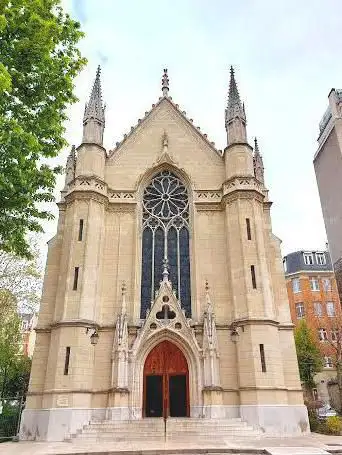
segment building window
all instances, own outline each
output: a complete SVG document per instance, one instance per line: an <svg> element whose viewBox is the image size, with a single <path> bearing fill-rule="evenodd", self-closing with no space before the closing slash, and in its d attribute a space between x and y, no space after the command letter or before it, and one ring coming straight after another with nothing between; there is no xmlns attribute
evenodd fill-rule
<svg viewBox="0 0 342 455"><path fill-rule="evenodd" d="M73 290L77 290L78 284L79 271L79 267L75 267L74 272L74 273Z"/></svg>
<svg viewBox="0 0 342 455"><path fill-rule="evenodd" d="M333 368L333 362L331 357L325 356L324 357L324 367L327 368Z"/></svg>
<svg viewBox="0 0 342 455"><path fill-rule="evenodd" d="M65 357L64 374L64 375L68 375L69 370L70 354L70 346L66 347Z"/></svg>
<svg viewBox="0 0 342 455"><path fill-rule="evenodd" d="M328 315L330 317L335 317L336 313L335 315L335 309L334 302L329 301L329 302L326 303L327 316Z"/></svg>
<svg viewBox="0 0 342 455"><path fill-rule="evenodd" d="M339 341L339 329L332 329L331 332L331 339L334 343L335 342Z"/></svg>
<svg viewBox="0 0 342 455"><path fill-rule="evenodd" d="M265 357L264 344L259 344L260 356L262 372L266 372L266 364Z"/></svg>
<svg viewBox="0 0 342 455"><path fill-rule="evenodd" d="M316 278L310 278L310 287L312 291L318 291L320 290L319 283L318 279Z"/></svg>
<svg viewBox="0 0 342 455"><path fill-rule="evenodd" d="M293 293L299 293L301 291L300 280L299 278L296 278L292 280L292 285Z"/></svg>
<svg viewBox="0 0 342 455"><path fill-rule="evenodd" d="M329 278L323 278L322 281L324 291L327 292L332 290L332 286L331 279Z"/></svg>
<svg viewBox="0 0 342 455"><path fill-rule="evenodd" d="M326 263L326 258L325 253L317 253L315 254L316 258L316 263L319 265L325 265Z"/></svg>
<svg viewBox="0 0 342 455"><path fill-rule="evenodd" d="M322 304L319 302L314 302L314 312L315 316L322 317L323 312L322 309Z"/></svg>
<svg viewBox="0 0 342 455"><path fill-rule="evenodd" d="M253 289L256 289L257 287L256 281L255 266L253 265L251 265L251 273L252 285Z"/></svg>
<svg viewBox="0 0 342 455"><path fill-rule="evenodd" d="M284 272L287 273L287 259L285 258L284 257L283 262Z"/></svg>
<svg viewBox="0 0 342 455"><path fill-rule="evenodd" d="M81 219L79 221L79 226L78 241L82 241L83 237L83 233L84 221L85 220Z"/></svg>
<svg viewBox="0 0 342 455"><path fill-rule="evenodd" d="M304 304L302 303L297 303L296 306L296 311L297 319L301 319L304 318L305 314L304 309Z"/></svg>
<svg viewBox="0 0 342 455"><path fill-rule="evenodd" d="M246 222L247 238L249 240L251 240L251 232L250 219L248 218L246 218Z"/></svg>
<svg viewBox="0 0 342 455"><path fill-rule="evenodd" d="M324 328L320 328L319 330L318 328L318 333L319 341L324 342L322 341L326 341L328 340L327 333L326 329Z"/></svg>
<svg viewBox="0 0 342 455"><path fill-rule="evenodd" d="M313 255L312 253L303 253L304 264L305 263L307 265L312 265L314 264Z"/></svg>
<svg viewBox="0 0 342 455"><path fill-rule="evenodd" d="M187 317L191 316L190 266L189 243L189 203L187 190L179 178L170 171L163 171L154 177L149 185L145 188L143 198L143 212L142 259L141 304L140 314L141 318L146 318L146 313L155 297L155 293L162 278L163 266L164 261L168 264L169 278L185 312Z"/></svg>

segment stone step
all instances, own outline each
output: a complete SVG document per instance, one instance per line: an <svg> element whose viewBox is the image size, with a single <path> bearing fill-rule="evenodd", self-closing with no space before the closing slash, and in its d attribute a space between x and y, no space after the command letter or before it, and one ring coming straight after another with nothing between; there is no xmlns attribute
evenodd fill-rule
<svg viewBox="0 0 342 455"><path fill-rule="evenodd" d="M243 438L248 437L259 438L260 433L239 418L229 419L213 419L171 418L166 421L166 436L165 433L165 424L163 419L147 419L123 421L113 421L91 422L76 434L71 439L84 440L88 442L111 441L146 441L150 440L165 441L187 441L190 439L200 442L214 441L218 438Z"/></svg>

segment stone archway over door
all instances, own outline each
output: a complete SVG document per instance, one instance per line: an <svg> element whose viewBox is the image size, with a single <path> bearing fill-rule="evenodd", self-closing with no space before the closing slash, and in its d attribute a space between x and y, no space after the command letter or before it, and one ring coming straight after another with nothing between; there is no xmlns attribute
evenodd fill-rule
<svg viewBox="0 0 342 455"><path fill-rule="evenodd" d="M160 343L151 350L146 359L144 368L143 407L145 417L185 417L189 416L189 376L188 365L185 357L181 350L174 344L166 340Z"/></svg>

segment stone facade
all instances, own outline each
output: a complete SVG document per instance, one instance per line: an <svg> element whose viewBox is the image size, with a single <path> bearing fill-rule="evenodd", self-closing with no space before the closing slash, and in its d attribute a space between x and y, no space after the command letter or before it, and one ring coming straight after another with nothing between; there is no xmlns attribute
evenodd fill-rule
<svg viewBox="0 0 342 455"><path fill-rule="evenodd" d="M184 355L188 365L188 394L189 416L206 419L240 417L256 428L270 434L296 434L308 430L307 415L302 396L280 248L280 240L272 233L268 193L263 182L263 167L260 151L257 156L257 176L253 162L253 149L246 141L246 117L232 70L225 121L228 139L224 153L218 150L169 96L169 80L165 69L161 97L115 149L107 152L101 144L105 122L101 96L99 71L84 116L83 143L68 157L65 186L58 207L60 212L57 233L50 241L29 391L21 425L21 439L61 440L93 420L128 420L144 418L144 363L150 351L162 341L172 342ZM170 279L167 256L160 274L161 279L146 316L141 319L142 243L142 202L144 191L155 175L164 171L171 172L182 182L188 193L188 222L190 255L191 315L186 313Z"/></svg>

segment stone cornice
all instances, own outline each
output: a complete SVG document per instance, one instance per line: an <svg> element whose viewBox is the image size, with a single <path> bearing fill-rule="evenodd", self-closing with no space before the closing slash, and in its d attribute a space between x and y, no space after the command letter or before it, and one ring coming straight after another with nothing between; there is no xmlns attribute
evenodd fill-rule
<svg viewBox="0 0 342 455"><path fill-rule="evenodd" d="M260 182L253 176L233 176L233 177L225 181L222 186L222 191L224 196L230 194L235 191L255 191L259 193L264 199L265 195L265 189L264 185Z"/></svg>
<svg viewBox="0 0 342 455"><path fill-rule="evenodd" d="M230 194L226 195L223 196L223 198L222 203L227 204L228 204L240 199L246 199L250 200L254 199L261 203L263 203L264 197L263 195L256 191L247 191L245 190L237 191L236 190Z"/></svg>
<svg viewBox="0 0 342 455"><path fill-rule="evenodd" d="M227 151L235 146L243 146L247 147L250 151L253 151L253 148L249 143L245 142L235 142L226 146L223 151L223 153L224 155Z"/></svg>
<svg viewBox="0 0 342 455"><path fill-rule="evenodd" d="M111 211L129 212L135 210L136 202L136 191L120 189L122 190L116 190L109 188L107 184L96 176L92 175L85 176L79 176L74 179L69 186L67 191L62 191L62 201L58 204L61 209L65 209L65 206L77 200L93 200L106 205L106 210Z"/></svg>
<svg viewBox="0 0 342 455"><path fill-rule="evenodd" d="M242 387L244 386L240 387L239 386L239 391L261 391L265 390L270 391L288 391L303 392L302 388L292 387L278 386L280 387L268 386L248 386Z"/></svg>
<svg viewBox="0 0 342 455"><path fill-rule="evenodd" d="M91 328L95 328L101 332L107 331L111 331L115 329L115 324L101 324L94 321L82 319L76 320L72 319L68 320L56 321L47 326L37 326L35 330L39 333L48 333L53 329L61 327L72 327ZM248 325L270 325L278 327L281 330L293 330L294 325L291 323L281 323L278 321L272 319L262 318L243 318L235 320L231 323L216 323L217 330L231 330L232 323L236 327L242 327ZM141 327L133 324L128 326L129 335L136 335L141 328ZM191 326L199 335L203 330L203 322L199 322Z"/></svg>
<svg viewBox="0 0 342 455"><path fill-rule="evenodd" d="M45 333L49 332L53 329L61 327L73 327L92 328L96 329L101 330L101 329L100 325L96 322L91 320L83 319L72 319L68 320L65 320L55 321L50 324L47 326L40 326L38 325L34 330L38 333Z"/></svg>
<svg viewBox="0 0 342 455"><path fill-rule="evenodd" d="M280 323L279 328L279 330L286 330L293 331L293 330L295 326L293 323Z"/></svg>
<svg viewBox="0 0 342 455"><path fill-rule="evenodd" d="M77 151L84 146L89 146L87 145L95 146L102 150L105 154L106 158L107 156L107 152L105 148L101 145L97 143L93 142L82 142L76 149Z"/></svg>

